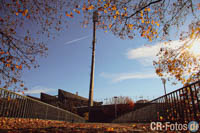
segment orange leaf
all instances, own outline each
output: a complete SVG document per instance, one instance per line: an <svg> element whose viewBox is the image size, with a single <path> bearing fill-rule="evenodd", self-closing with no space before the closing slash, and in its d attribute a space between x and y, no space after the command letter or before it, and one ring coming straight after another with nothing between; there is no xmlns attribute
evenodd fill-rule
<svg viewBox="0 0 200 133"><path fill-rule="evenodd" d="M80 11L76 9L73 10L77 13L80 14Z"/></svg>
<svg viewBox="0 0 200 133"><path fill-rule="evenodd" d="M113 27L112 26L112 24L109 24L109 28Z"/></svg>
<svg viewBox="0 0 200 133"><path fill-rule="evenodd" d="M128 28L131 29L133 28L133 24L128 24Z"/></svg>
<svg viewBox="0 0 200 133"><path fill-rule="evenodd" d="M26 16L28 12L28 9L25 9L22 13L23 16Z"/></svg>
<svg viewBox="0 0 200 133"><path fill-rule="evenodd" d="M72 11L69 15L66 11L65 15L66 13L66 17L67 16L71 18L73 18L73 14Z"/></svg>
<svg viewBox="0 0 200 133"><path fill-rule="evenodd" d="M27 15L26 18L29 19L30 19L30 15Z"/></svg>
<svg viewBox="0 0 200 133"><path fill-rule="evenodd" d="M22 63L19 67L19 69L22 69Z"/></svg>
<svg viewBox="0 0 200 133"><path fill-rule="evenodd" d="M88 10L93 10L94 8L93 4L92 6L91 4L88 8Z"/></svg>
<svg viewBox="0 0 200 133"><path fill-rule="evenodd" d="M114 131L114 128L107 128L106 131L110 131L108 132L113 131Z"/></svg>
<svg viewBox="0 0 200 133"><path fill-rule="evenodd" d="M10 64L6 64L6 67L10 67L11 65Z"/></svg>
<svg viewBox="0 0 200 133"><path fill-rule="evenodd" d="M112 6L112 10L116 10L117 9L116 6Z"/></svg>
<svg viewBox="0 0 200 133"><path fill-rule="evenodd" d="M98 11L104 11L104 9L105 8L102 7L98 8Z"/></svg>

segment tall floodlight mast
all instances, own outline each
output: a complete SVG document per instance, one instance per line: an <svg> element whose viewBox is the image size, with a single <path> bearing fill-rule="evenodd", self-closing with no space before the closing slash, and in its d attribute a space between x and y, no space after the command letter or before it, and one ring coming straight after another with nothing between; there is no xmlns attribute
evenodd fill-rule
<svg viewBox="0 0 200 133"><path fill-rule="evenodd" d="M95 53L96 37L96 22L98 22L98 13L99 12L95 11L93 13L93 34L92 49L92 56L91 69L90 78L90 82L89 97L89 101L88 105L89 109L89 119L90 121L90 117L91 115L90 110L93 105L93 98L94 82L94 77L95 61Z"/></svg>

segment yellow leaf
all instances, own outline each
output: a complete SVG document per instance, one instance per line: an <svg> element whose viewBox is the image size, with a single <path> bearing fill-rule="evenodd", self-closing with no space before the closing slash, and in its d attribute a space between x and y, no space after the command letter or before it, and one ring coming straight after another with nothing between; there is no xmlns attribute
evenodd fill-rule
<svg viewBox="0 0 200 133"><path fill-rule="evenodd" d="M141 11L140 15L143 17L143 11Z"/></svg>
<svg viewBox="0 0 200 133"><path fill-rule="evenodd" d="M14 14L17 16L20 14L17 12Z"/></svg>
<svg viewBox="0 0 200 133"><path fill-rule="evenodd" d="M115 14L113 17L115 20L117 18Z"/></svg>
<svg viewBox="0 0 200 133"><path fill-rule="evenodd" d="M147 8L147 11L150 12L150 8Z"/></svg>
<svg viewBox="0 0 200 133"><path fill-rule="evenodd" d="M114 131L114 128L107 128L106 132L107 131L110 131L108 132L113 131Z"/></svg>
<svg viewBox="0 0 200 133"><path fill-rule="evenodd" d="M154 23L158 26L159 26L159 23L157 22Z"/></svg>
<svg viewBox="0 0 200 133"><path fill-rule="evenodd" d="M91 4L88 8L88 10L93 10L94 8L93 4L92 6Z"/></svg>
<svg viewBox="0 0 200 133"><path fill-rule="evenodd" d="M128 24L128 28L131 29L133 28L133 24Z"/></svg>
<svg viewBox="0 0 200 133"><path fill-rule="evenodd" d="M28 9L25 9L22 14L24 16L26 16L28 12Z"/></svg>
<svg viewBox="0 0 200 133"><path fill-rule="evenodd" d="M125 6L124 8L125 12L127 9Z"/></svg>
<svg viewBox="0 0 200 133"><path fill-rule="evenodd" d="M112 24L109 24L109 28L113 27L112 26Z"/></svg>
<svg viewBox="0 0 200 133"><path fill-rule="evenodd" d="M118 10L117 10L115 14L118 15L120 14Z"/></svg>
<svg viewBox="0 0 200 133"><path fill-rule="evenodd" d="M126 14L125 12L124 16L128 16L127 12Z"/></svg>
<svg viewBox="0 0 200 133"><path fill-rule="evenodd" d="M104 13L108 13L108 11L106 10L104 10Z"/></svg>

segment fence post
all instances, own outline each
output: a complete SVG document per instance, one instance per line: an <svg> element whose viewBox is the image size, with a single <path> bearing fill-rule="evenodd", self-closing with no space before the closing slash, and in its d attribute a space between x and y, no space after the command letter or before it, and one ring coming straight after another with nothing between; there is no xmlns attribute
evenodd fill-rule
<svg viewBox="0 0 200 133"><path fill-rule="evenodd" d="M27 107L27 99L24 99L25 101L24 109L23 114L23 118L25 118Z"/></svg>
<svg viewBox="0 0 200 133"><path fill-rule="evenodd" d="M48 110L48 106L46 106L45 119L47 119Z"/></svg>
<svg viewBox="0 0 200 133"><path fill-rule="evenodd" d="M59 120L60 111L58 109L58 115L57 120Z"/></svg>
<svg viewBox="0 0 200 133"><path fill-rule="evenodd" d="M193 91L191 86L189 87L190 89L191 98L192 102L193 112L192 112L194 116L194 119L197 120L196 111L197 113L194 101Z"/></svg>

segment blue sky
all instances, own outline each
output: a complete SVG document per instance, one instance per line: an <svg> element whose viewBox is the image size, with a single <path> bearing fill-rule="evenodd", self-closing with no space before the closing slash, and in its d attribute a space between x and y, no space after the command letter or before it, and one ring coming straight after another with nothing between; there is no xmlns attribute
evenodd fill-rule
<svg viewBox="0 0 200 133"><path fill-rule="evenodd" d="M100 101L104 100L106 98L110 98L114 96L128 96L138 101L142 95L146 99L150 99L155 98L164 94L163 85L160 78L156 75L152 62L161 45L163 45L157 41L149 42L141 38L137 37L132 40L122 40L109 32L105 33L101 30L97 30L96 58L95 67L94 99ZM92 26L85 28L81 28L79 17L70 20L69 28L63 30L55 39L51 39L47 41L49 50L47 58L38 58L39 68L28 71L24 71L22 78L25 82L25 85L30 89L25 94L39 97L39 92L44 92L53 95L57 95L57 90L62 89L74 93L78 92L80 96L88 97L89 93L90 70L92 49L91 51L92 41ZM183 86L179 84L175 86L168 82L166 83L167 92L170 92Z"/></svg>

